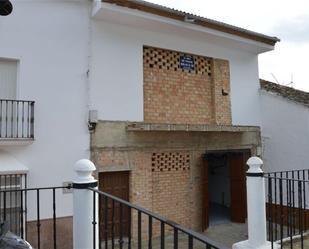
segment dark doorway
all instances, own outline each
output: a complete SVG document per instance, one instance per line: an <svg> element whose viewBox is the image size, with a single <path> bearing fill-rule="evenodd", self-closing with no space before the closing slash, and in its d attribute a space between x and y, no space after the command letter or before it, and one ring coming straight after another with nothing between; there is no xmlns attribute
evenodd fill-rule
<svg viewBox="0 0 309 249"><path fill-rule="evenodd" d="M246 196L246 171L247 169L246 162L250 155L250 151L226 151L222 152L213 152L205 154L204 159L204 175L205 179L204 183L205 185L204 198L205 202L204 211L204 219L205 223L204 228L205 229L210 225L216 225L230 222L245 223L247 215Z"/></svg>
<svg viewBox="0 0 309 249"><path fill-rule="evenodd" d="M129 171L122 171L120 172L104 172L99 174L99 189L104 192L111 194L124 200L129 201ZM122 232L123 236L128 236L128 219L129 215L127 207L122 209L122 220L120 223L120 204L116 202L113 203L110 199L107 204L108 230L108 238L112 238L112 222L114 225L114 236L115 238L119 237L120 231L120 226L122 223ZM100 215L100 227L106 227L103 219L104 215ZM103 213L105 204L103 199L100 203L100 212ZM104 229L100 229L100 236L103 240L104 236ZM112 221L112 217L114 217L114 224Z"/></svg>

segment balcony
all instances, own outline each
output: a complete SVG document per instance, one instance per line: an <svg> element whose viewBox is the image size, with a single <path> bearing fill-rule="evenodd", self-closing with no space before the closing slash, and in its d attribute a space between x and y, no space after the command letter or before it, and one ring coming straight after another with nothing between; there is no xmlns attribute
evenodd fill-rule
<svg viewBox="0 0 309 249"><path fill-rule="evenodd" d="M0 145L4 143L13 143L28 142L34 140L34 101L16 100L4 99L0 99Z"/></svg>

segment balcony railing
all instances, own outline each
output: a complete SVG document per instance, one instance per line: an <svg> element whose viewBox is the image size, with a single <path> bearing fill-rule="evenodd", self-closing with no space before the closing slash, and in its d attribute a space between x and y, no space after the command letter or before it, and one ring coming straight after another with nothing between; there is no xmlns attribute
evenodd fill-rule
<svg viewBox="0 0 309 249"><path fill-rule="evenodd" d="M34 139L34 101L14 100L4 99L0 99L0 140L6 139L10 140L19 139Z"/></svg>

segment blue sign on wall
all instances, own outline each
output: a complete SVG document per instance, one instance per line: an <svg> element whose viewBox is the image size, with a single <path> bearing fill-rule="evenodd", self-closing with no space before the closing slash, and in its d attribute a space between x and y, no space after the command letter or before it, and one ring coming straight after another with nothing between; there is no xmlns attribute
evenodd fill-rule
<svg viewBox="0 0 309 249"><path fill-rule="evenodd" d="M181 57L180 55L180 68L182 69L189 70L193 70L195 69L194 60L193 56L186 55L182 55Z"/></svg>

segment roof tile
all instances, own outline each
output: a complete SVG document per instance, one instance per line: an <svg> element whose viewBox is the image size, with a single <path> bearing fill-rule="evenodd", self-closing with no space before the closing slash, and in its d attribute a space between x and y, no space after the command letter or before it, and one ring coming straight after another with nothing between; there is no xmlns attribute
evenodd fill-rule
<svg viewBox="0 0 309 249"><path fill-rule="evenodd" d="M299 90L289 87L281 85L261 79L260 82L261 89L265 90L265 91L274 93L278 95L288 99L304 105L308 107L309 107L309 93L304 91Z"/></svg>

